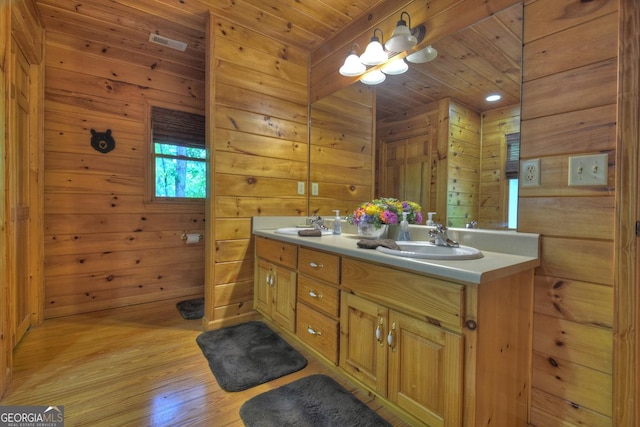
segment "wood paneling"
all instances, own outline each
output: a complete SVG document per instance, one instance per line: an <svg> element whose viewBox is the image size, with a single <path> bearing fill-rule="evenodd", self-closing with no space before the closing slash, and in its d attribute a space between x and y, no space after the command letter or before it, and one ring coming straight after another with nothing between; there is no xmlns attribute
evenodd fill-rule
<svg viewBox="0 0 640 427"><path fill-rule="evenodd" d="M181 235L187 232L204 234L204 203L174 203L154 204L145 201L146 159L147 148L145 110L149 102L162 102L164 106L186 107L204 112L205 89L203 64L175 54L138 55L133 46L101 38L102 27L98 25L95 33L87 31L81 35L68 32L65 28L52 25L47 38L44 175L45 197L45 283L46 291L45 314L47 318L175 297L202 294L204 282L204 243L186 247ZM91 148L89 129L103 130L111 128L117 148L108 154L101 154ZM39 5L54 23L66 16L78 18L69 2ZM88 6L83 11L91 16L86 23L106 18L107 12L118 13L122 4L111 10L97 4ZM140 11L128 9L128 19L143 27L148 21ZM149 66L155 63L165 63L169 66Z"/></svg>
<svg viewBox="0 0 640 427"><path fill-rule="evenodd" d="M285 44L221 17L211 16L210 31L210 71L211 117L209 141L211 146L211 196L209 200L209 220L214 221L207 237L213 240L211 250L207 256L209 268L207 283L206 327L216 327L225 322L232 322L251 314L253 294L246 284L252 281L254 272L252 239L250 221L252 216L267 215L307 215L307 194L297 194L298 181L306 182L308 175L308 142L307 53L298 47Z"/></svg>
<svg viewBox="0 0 640 427"><path fill-rule="evenodd" d="M617 85L617 1L583 2L575 0L561 3L550 0L537 0L525 4L521 158L541 158L541 187L521 187L519 209L519 231L542 233L541 266L536 270L535 289L531 422L539 426L566 425L570 423L599 426L613 425L613 347L614 339L613 296L615 292L614 273L615 174L616 166L615 145ZM606 186L569 187L567 181L569 155L609 152L609 180Z"/></svg>

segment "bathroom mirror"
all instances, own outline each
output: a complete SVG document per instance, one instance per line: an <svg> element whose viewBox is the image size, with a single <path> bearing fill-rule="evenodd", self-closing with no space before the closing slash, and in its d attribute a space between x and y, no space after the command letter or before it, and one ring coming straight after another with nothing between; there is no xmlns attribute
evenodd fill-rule
<svg viewBox="0 0 640 427"><path fill-rule="evenodd" d="M459 227L470 221L477 221L482 228L507 229L515 214L513 206L517 204L517 180L505 179L505 166L507 162L507 136L519 133L519 116L522 48L522 4L517 4L454 34L431 43L438 53L434 60L424 63L409 63L409 70L403 74L387 76L384 82L373 87L357 82L333 95L339 97L342 91L344 103L336 103L336 117L344 116L345 104L353 102L354 94L374 93L376 122L373 127L378 129L375 145L375 182L374 196L389 196L420 201L425 211L438 211L437 220L450 226ZM418 173L409 174L401 183L392 183L400 179L387 166L398 159L389 159L389 151L407 156L425 147L425 131L405 132L417 126L411 118L435 107L445 99L452 99L452 109L446 114L452 128L445 131L454 136L448 142L424 156ZM455 135L470 131L464 121L463 106L478 114L477 123L472 131L479 133L474 147L463 147ZM433 163L444 158L469 161L473 157L474 163L450 164L437 172ZM327 103L323 98L312 106L312 119L315 108L322 109L327 116ZM387 144L402 144L403 140L412 140L404 147L384 151ZM486 96L494 93L502 95L500 100L492 103L485 100ZM398 132L388 125L395 122L404 131ZM474 210L464 209L465 204L476 206ZM358 200L364 201L370 198L368 193ZM438 119L432 117L434 126L438 126ZM345 206L343 196L341 202L333 205ZM509 215L509 200L513 207ZM314 176L312 161L310 175ZM436 193L441 200L436 202Z"/></svg>

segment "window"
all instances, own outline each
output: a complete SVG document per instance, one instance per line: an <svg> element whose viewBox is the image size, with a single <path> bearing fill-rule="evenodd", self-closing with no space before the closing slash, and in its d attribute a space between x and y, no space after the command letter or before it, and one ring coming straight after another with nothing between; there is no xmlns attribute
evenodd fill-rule
<svg viewBox="0 0 640 427"><path fill-rule="evenodd" d="M207 166L207 156L205 142L205 117L201 115L187 112L174 110L153 106L151 110L151 162L153 174L152 179L152 199L157 200L182 199L202 199L206 198Z"/></svg>
<svg viewBox="0 0 640 427"><path fill-rule="evenodd" d="M507 205L508 207L507 216L508 229L517 229L517 216L518 194L519 163L520 151L520 132L505 135L506 139L506 154L505 175L508 183L507 194Z"/></svg>

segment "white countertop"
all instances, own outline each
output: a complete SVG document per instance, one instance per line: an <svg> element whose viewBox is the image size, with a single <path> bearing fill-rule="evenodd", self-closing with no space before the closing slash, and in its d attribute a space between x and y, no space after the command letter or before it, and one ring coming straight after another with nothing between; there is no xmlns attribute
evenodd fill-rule
<svg viewBox="0 0 640 427"><path fill-rule="evenodd" d="M449 236L461 244L479 249L485 254L483 258L471 260L435 260L406 258L385 254L376 250L359 248L356 243L361 239L350 224L343 223L343 235L324 235L320 237L305 237L275 233L276 228L294 226L305 220L298 217L253 217L253 231L255 235L271 238L299 245L381 264L465 284L479 284L507 276L536 267L540 264L539 257L539 235L535 234L506 231L450 229ZM414 240L427 240L428 226L410 226L410 232ZM329 221L324 224L331 228Z"/></svg>

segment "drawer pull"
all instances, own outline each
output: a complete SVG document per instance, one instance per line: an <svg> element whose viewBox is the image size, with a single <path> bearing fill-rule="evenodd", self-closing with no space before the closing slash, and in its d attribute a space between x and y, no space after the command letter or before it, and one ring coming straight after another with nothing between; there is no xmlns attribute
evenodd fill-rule
<svg viewBox="0 0 640 427"><path fill-rule="evenodd" d="M315 298L319 299L322 298L322 294L312 290L310 292L309 290L309 295L311 298Z"/></svg>
<svg viewBox="0 0 640 427"><path fill-rule="evenodd" d="M324 267L323 264L319 264L315 262L311 262L309 263L310 267L315 268L322 268Z"/></svg>
<svg viewBox="0 0 640 427"><path fill-rule="evenodd" d="M320 336L323 334L319 331L315 331L311 326L308 326L308 333L312 335Z"/></svg>

